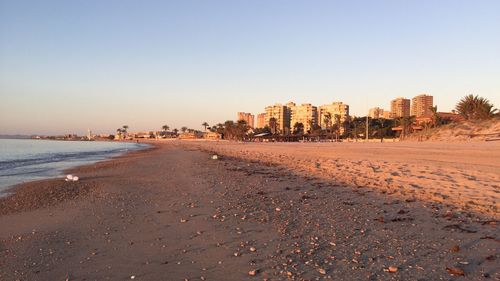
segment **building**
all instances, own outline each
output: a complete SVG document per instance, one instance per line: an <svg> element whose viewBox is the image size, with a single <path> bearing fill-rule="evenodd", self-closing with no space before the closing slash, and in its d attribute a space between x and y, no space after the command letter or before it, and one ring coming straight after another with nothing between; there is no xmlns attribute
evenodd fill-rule
<svg viewBox="0 0 500 281"><path fill-rule="evenodd" d="M391 116L391 112L389 111L384 110L383 112L383 116L381 116L385 119L392 119Z"/></svg>
<svg viewBox="0 0 500 281"><path fill-rule="evenodd" d="M410 100L405 98L400 97L391 101L391 118L408 117L410 116Z"/></svg>
<svg viewBox="0 0 500 281"><path fill-rule="evenodd" d="M327 125L332 125L336 123L337 121L336 115L340 116L340 121L341 123L345 121L346 121L349 116L349 107L348 105L341 102L333 102L332 104L322 105L319 109L318 124L322 129L326 129ZM325 119L325 118L328 114L329 115L331 119L330 124L326 124Z"/></svg>
<svg viewBox="0 0 500 281"><path fill-rule="evenodd" d="M413 116L420 117L433 115L432 114L431 108L433 107L433 96L423 94L418 96L417 96L412 99L411 110L411 115Z"/></svg>
<svg viewBox="0 0 500 281"><path fill-rule="evenodd" d="M318 114L317 107L310 104L305 103L298 106L293 103L288 103L287 108L290 115L290 128L292 132L296 123L303 123L304 133L310 132L313 128L318 125Z"/></svg>
<svg viewBox="0 0 500 281"><path fill-rule="evenodd" d="M250 128L254 128L254 115L250 114L252 113L238 112L237 115L237 120L244 120Z"/></svg>
<svg viewBox="0 0 500 281"><path fill-rule="evenodd" d="M256 128L264 128L266 126L265 119L266 114L265 113L261 113L257 115L257 123Z"/></svg>
<svg viewBox="0 0 500 281"><path fill-rule="evenodd" d="M369 112L368 117L376 119L377 118L383 118L384 112L384 110L378 107L373 108L369 109Z"/></svg>
<svg viewBox="0 0 500 281"><path fill-rule="evenodd" d="M290 127L290 115L287 106L278 103L271 106L267 106L265 109L265 126L269 126L273 133L278 133L285 134L289 133Z"/></svg>

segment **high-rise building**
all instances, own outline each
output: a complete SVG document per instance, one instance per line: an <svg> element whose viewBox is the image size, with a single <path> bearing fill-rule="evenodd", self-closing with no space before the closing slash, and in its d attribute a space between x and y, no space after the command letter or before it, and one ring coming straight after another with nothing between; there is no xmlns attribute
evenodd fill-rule
<svg viewBox="0 0 500 281"><path fill-rule="evenodd" d="M400 97L391 101L391 118L408 117L410 116L410 100L405 98Z"/></svg>
<svg viewBox="0 0 500 281"><path fill-rule="evenodd" d="M433 107L433 96L432 96L424 94L417 96L412 99L411 111L411 115L413 115L417 117L428 116L432 115L431 107Z"/></svg>
<svg viewBox="0 0 500 281"><path fill-rule="evenodd" d="M290 114L290 128L292 131L296 123L302 123L304 129L304 133L311 131L312 128L317 125L317 121L318 115L317 107L310 104L303 104L298 106L293 103L286 104Z"/></svg>
<svg viewBox="0 0 500 281"><path fill-rule="evenodd" d="M265 119L266 113L261 113L257 115L257 123L256 128L264 128L266 126Z"/></svg>
<svg viewBox="0 0 500 281"><path fill-rule="evenodd" d="M336 124L337 120L336 115L338 115L341 123L345 121L348 118L349 114L349 105L345 104L342 102L332 102L334 103L320 106L319 110L318 123L321 128L324 129L329 125L332 126L330 125ZM330 124L326 124L325 119L325 118L328 114L330 117Z"/></svg>
<svg viewBox="0 0 500 281"><path fill-rule="evenodd" d="M369 112L368 117L373 118L383 118L384 110L378 107L373 108L369 109Z"/></svg>
<svg viewBox="0 0 500 281"><path fill-rule="evenodd" d="M275 130L279 133L286 134L289 132L290 124L290 120L288 111L287 107L281 104L277 103L277 104L270 106L265 107L265 125L270 127L272 131Z"/></svg>
<svg viewBox="0 0 500 281"><path fill-rule="evenodd" d="M254 115L250 114L252 113L238 112L237 115L237 120L244 120L250 128L254 128Z"/></svg>

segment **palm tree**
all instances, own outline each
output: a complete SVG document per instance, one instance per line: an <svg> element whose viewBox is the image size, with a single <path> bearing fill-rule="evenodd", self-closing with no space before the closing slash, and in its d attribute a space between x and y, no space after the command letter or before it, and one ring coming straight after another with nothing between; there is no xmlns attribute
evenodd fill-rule
<svg viewBox="0 0 500 281"><path fill-rule="evenodd" d="M402 129L400 137L402 139L404 139L409 132L410 134L412 126L415 121L415 116L406 116L404 117L400 117L397 121L401 127Z"/></svg>
<svg viewBox="0 0 500 281"><path fill-rule="evenodd" d="M269 126L271 129L272 134L276 134L277 132L278 123L276 118L272 117L273 118L270 118L269 122Z"/></svg>
<svg viewBox="0 0 500 281"><path fill-rule="evenodd" d="M493 108L493 106L488 99L470 94L462 98L458 103L456 107L457 112L463 116L466 120L485 119L490 118L494 116L497 110Z"/></svg>
<svg viewBox="0 0 500 281"><path fill-rule="evenodd" d="M299 122L296 122L293 127L293 134L297 134L302 135L304 132L304 127L303 123Z"/></svg>
<svg viewBox="0 0 500 281"><path fill-rule="evenodd" d="M341 116L339 114L335 114L334 116L335 120L336 130L336 141L340 140L339 139L340 132L341 126Z"/></svg>
<svg viewBox="0 0 500 281"><path fill-rule="evenodd" d="M203 122L202 125L204 128L205 133L206 131L206 130L209 125L207 122Z"/></svg>
<svg viewBox="0 0 500 281"><path fill-rule="evenodd" d="M437 106L432 106L429 108L432 114L432 126L435 127L441 125L442 121L440 116L438 112Z"/></svg>
<svg viewBox="0 0 500 281"><path fill-rule="evenodd" d="M123 124L122 129L123 127L122 132L124 136L125 139L127 135L127 131L129 127L128 125L124 125Z"/></svg>
<svg viewBox="0 0 500 281"><path fill-rule="evenodd" d="M162 128L163 131L166 132L171 128L167 125L163 125Z"/></svg>
<svg viewBox="0 0 500 281"><path fill-rule="evenodd" d="M173 131L175 135L177 135L179 130L176 128L174 128Z"/></svg>
<svg viewBox="0 0 500 281"><path fill-rule="evenodd" d="M123 129L121 128L117 128L119 129L116 129L117 134L119 137L119 139L121 139L123 131Z"/></svg>
<svg viewBox="0 0 500 281"><path fill-rule="evenodd" d="M189 129L185 126L183 126L182 128L181 126L181 131L184 133Z"/></svg>
<svg viewBox="0 0 500 281"><path fill-rule="evenodd" d="M328 112L324 114L323 121L324 121L327 134L328 134L330 129L332 120L332 116L330 112Z"/></svg>

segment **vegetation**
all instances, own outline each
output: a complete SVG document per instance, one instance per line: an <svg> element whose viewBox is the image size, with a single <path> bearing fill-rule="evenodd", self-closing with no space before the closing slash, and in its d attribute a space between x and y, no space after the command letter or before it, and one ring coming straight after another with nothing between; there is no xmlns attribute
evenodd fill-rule
<svg viewBox="0 0 500 281"><path fill-rule="evenodd" d="M293 134L297 134L300 135L304 134L304 124L299 122L296 122L293 127Z"/></svg>
<svg viewBox="0 0 500 281"><path fill-rule="evenodd" d="M250 128L246 122L247 121L241 120L240 120L235 123L234 121L228 120L221 127L219 133L221 133L224 139L235 140L244 140L247 136L248 138L248 132Z"/></svg>
<svg viewBox="0 0 500 281"><path fill-rule="evenodd" d="M493 106L488 99L470 94L464 97L460 100L456 106L456 111L461 115L467 120L483 120L488 119L493 117L497 111Z"/></svg>
<svg viewBox="0 0 500 281"><path fill-rule="evenodd" d="M204 128L205 133L207 131L207 127L209 127L209 124L207 122L203 122L202 125Z"/></svg>

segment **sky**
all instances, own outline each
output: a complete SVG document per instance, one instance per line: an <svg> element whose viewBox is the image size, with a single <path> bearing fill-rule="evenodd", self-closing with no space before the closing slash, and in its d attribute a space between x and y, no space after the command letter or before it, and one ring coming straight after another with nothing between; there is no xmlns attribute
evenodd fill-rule
<svg viewBox="0 0 500 281"><path fill-rule="evenodd" d="M0 134L41 134L86 133L88 128L97 133L112 133L123 125L129 125L129 131L158 130L165 124L173 128L187 127L200 129L205 121L211 125L235 118L238 111L261 113L268 104L292 102L320 105L341 101L350 105L351 115L363 116L372 107L389 108L390 100L400 96L409 98L424 93L432 95L439 111L450 111L461 97L471 94L487 97L498 109L500 102L500 1L421 0L393 1L246 0L208 1L97 0L55 1L0 0Z"/></svg>

